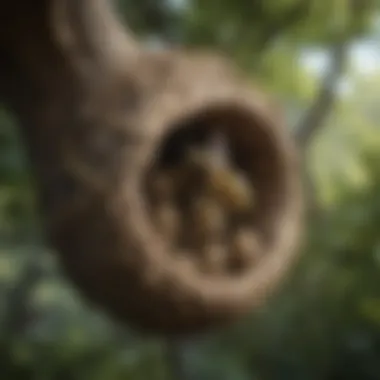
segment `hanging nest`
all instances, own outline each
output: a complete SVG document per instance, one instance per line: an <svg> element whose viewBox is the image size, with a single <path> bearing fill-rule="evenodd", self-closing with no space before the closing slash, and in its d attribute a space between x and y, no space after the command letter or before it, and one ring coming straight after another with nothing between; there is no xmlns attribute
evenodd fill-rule
<svg viewBox="0 0 380 380"><path fill-rule="evenodd" d="M134 101L125 120L104 121L101 102L82 115L81 127L76 126L66 139L64 163L74 188L69 198L48 210L51 235L67 273L88 300L103 307L112 316L144 331L169 334L193 333L224 325L262 303L290 266L294 257L300 221L300 191L294 147L276 112L260 94L249 88L224 60L206 55L182 53L143 56L136 63L136 74L130 88Z"/></svg>
<svg viewBox="0 0 380 380"><path fill-rule="evenodd" d="M294 261L300 228L302 205L295 147L276 109L221 57L204 53L174 52L152 53L141 51L138 43L124 32L113 16L107 0L82 1L55 0L31 5L30 12L20 12L9 2L0 31L0 53L4 75L0 77L2 96L18 115L34 168L49 235L67 274L86 299L118 320L144 331L169 335L197 333L225 325L261 305L279 284Z"/></svg>

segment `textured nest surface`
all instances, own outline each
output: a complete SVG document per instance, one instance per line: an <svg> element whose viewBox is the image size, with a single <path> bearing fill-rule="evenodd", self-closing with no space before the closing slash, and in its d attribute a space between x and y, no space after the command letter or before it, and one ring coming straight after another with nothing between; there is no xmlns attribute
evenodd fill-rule
<svg viewBox="0 0 380 380"><path fill-rule="evenodd" d="M170 334L198 332L230 322L263 302L289 268L295 255L301 215L300 191L294 147L275 112L259 94L248 87L221 59L180 53L136 59L136 77L132 77L135 102L127 119L113 122L114 128L104 127L95 111L84 125L90 125L89 132L83 127L80 139L76 130L75 144L69 143L63 159L77 190L59 210L50 210L51 233L68 274L90 302L101 306L118 320L125 321L142 330ZM221 136L228 146L228 158L220 158L209 141L214 135Z"/></svg>

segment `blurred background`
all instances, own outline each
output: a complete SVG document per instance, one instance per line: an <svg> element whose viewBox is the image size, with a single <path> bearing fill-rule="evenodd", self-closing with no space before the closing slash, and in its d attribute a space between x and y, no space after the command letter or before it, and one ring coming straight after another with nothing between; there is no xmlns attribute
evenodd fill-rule
<svg viewBox="0 0 380 380"><path fill-rule="evenodd" d="M372 0L120 0L118 11L130 26L151 49L176 46L207 47L227 53L246 73L247 80L269 92L283 108L288 125L298 142L303 164L303 174L310 214L301 258L282 288L260 313L250 316L236 325L204 339L190 347L182 364L187 376L199 380L252 380L259 379L282 380L301 380L380 379L380 125L380 1ZM171 370L163 342L155 339L143 339L126 328L112 323L101 313L88 308L65 279L47 246L36 208L33 182L17 128L10 114L0 109L0 379L70 380L169 379Z"/></svg>

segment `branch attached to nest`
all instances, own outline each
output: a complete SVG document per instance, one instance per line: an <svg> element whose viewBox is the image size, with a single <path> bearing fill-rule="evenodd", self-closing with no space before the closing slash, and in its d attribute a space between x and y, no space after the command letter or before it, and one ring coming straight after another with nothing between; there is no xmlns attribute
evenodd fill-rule
<svg viewBox="0 0 380 380"><path fill-rule="evenodd" d="M125 71L125 64L138 53L138 45L131 33L127 34L125 29L121 25L112 9L108 0L85 0L81 1L69 0L64 1L54 1L52 8L53 13L52 22L52 26L55 31L56 37L59 44L64 50L66 55L75 65L77 70L84 69L88 70L93 66L97 66L109 75L112 71L116 70L119 74Z"/></svg>

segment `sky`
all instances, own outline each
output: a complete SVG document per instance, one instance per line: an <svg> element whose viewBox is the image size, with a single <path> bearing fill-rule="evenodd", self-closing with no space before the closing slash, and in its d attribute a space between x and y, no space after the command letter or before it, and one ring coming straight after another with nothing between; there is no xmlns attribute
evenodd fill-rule
<svg viewBox="0 0 380 380"><path fill-rule="evenodd" d="M363 41L352 46L350 53L350 59L354 68L361 74L371 74L380 70L380 41L370 40L372 41ZM326 52L318 51L308 51L303 54L301 58L302 62L310 69L310 71L316 74L322 74L328 66L328 55Z"/></svg>
<svg viewBox="0 0 380 380"><path fill-rule="evenodd" d="M380 72L380 41L374 40L366 40L352 45L349 56L351 67L357 74L365 76ZM303 53L300 57L301 61L312 74L318 77L323 77L325 71L329 66L329 53L325 51L319 51L308 51ZM343 76L338 83L338 92L342 96L349 95L353 88L350 76Z"/></svg>

